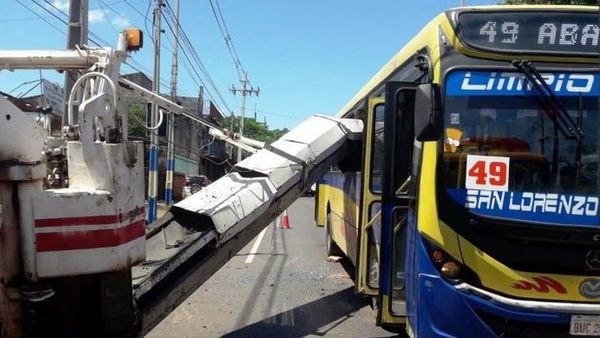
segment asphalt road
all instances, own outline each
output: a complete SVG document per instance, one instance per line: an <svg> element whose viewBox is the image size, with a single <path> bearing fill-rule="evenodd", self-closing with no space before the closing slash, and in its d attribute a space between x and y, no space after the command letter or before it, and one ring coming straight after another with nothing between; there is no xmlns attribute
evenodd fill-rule
<svg viewBox="0 0 600 338"><path fill-rule="evenodd" d="M315 227L313 217L313 198L304 197L295 202L289 210L291 229L280 229L274 224L270 225L230 261L151 332L147 337L323 337L390 337L394 335L375 326L375 314L370 306L370 300L354 295L353 282L340 263L326 262L323 228Z"/></svg>

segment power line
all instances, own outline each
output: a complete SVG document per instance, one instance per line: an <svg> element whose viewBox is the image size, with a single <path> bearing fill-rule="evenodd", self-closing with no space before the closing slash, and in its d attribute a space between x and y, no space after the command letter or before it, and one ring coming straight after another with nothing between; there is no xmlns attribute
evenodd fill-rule
<svg viewBox="0 0 600 338"><path fill-rule="evenodd" d="M99 47L112 45L92 31L88 31L92 38L87 39L94 44ZM128 61L124 63L139 72L146 73L150 71L138 62L131 56L130 56ZM40 4L36 0L32 0L32 2L45 11L64 24L68 26L68 22L58 16L50 10ZM45 19L40 15L27 6L23 4L20 0L15 0L27 9L42 19L47 23L65 35L67 34ZM42 0L65 17L68 17L68 14L56 7L53 3L48 0ZM112 3L106 3L99 0L105 6L110 8L114 12L122 16L110 6L117 4L126 0L117 1ZM168 83L160 81L161 87L165 88L169 88ZM140 68L145 69L147 70L141 72ZM132 23L124 17L122 17L130 23Z"/></svg>
<svg viewBox="0 0 600 338"><path fill-rule="evenodd" d="M148 1L149 5L145 14L136 7L128 0L123 0L125 4L126 4L138 14L143 19L146 30L144 30L144 32L147 36L151 36L151 35L148 31L147 24L148 22L152 23L148 18L149 9L152 1ZM196 83L197 87L201 86L200 85L199 82L195 79L191 73L188 73L193 81ZM165 48L171 52L173 51L169 47L165 47ZM170 38L167 35L166 37L168 41L171 42ZM154 41L152 38L151 41L154 45ZM167 85L162 83L160 84L166 86L167 88ZM161 47L164 47L164 46L161 45ZM189 68L188 71L189 72Z"/></svg>
<svg viewBox="0 0 600 338"><path fill-rule="evenodd" d="M231 56L237 70L239 79L242 80L246 78L247 74L243 67L236 50L229 32L221 10L219 5L218 0L215 0L215 4L213 4L213 0L209 0L213 15L222 34L230 55Z"/></svg>
<svg viewBox="0 0 600 338"><path fill-rule="evenodd" d="M124 19L127 23L133 27L137 27L137 25L133 23L130 19L123 15L123 14L112 7L115 3L108 3L108 4L102 0L98 0L103 6L104 8L109 10L116 14L118 16ZM133 7L128 0L122 0L116 3L124 2L125 3L141 14L137 8ZM145 67L140 64L132 59L134 61L131 63L137 64L138 68L145 68ZM146 31L143 32L148 36L152 35ZM146 68L146 73L151 71L150 70ZM154 43L153 39L149 39L153 42ZM162 84L166 86L166 84L160 83Z"/></svg>
<svg viewBox="0 0 600 338"><path fill-rule="evenodd" d="M166 3L168 11L168 15L170 20L174 22L182 33L184 42L187 46L182 46L182 48L187 48L195 61L196 61L198 67L221 100L226 107L227 105L207 70L199 55L190 40L185 30L178 21L174 19L175 16L173 10L168 1ZM170 23L167 22L169 28L173 33L173 29Z"/></svg>
<svg viewBox="0 0 600 338"><path fill-rule="evenodd" d="M135 11L141 15L143 18L144 16L144 15L138 8L131 4L129 0L123 0L125 3ZM148 1L149 4L152 4L150 3L152 2Z"/></svg>
<svg viewBox="0 0 600 338"><path fill-rule="evenodd" d="M255 111L263 115L270 116L274 116L283 118L296 120L301 121L305 120L305 118L296 117L283 114L268 112L263 111L265 110L257 109L251 111ZM249 118L251 117L247 117L245 118Z"/></svg>
<svg viewBox="0 0 600 338"><path fill-rule="evenodd" d="M192 154L195 154L217 165L230 164L228 160L225 160L221 162L217 162L204 154L193 150L184 146L179 145L174 142L171 142L176 147L187 151ZM34 14L56 30L66 35L67 34L44 17L19 0L15 0L26 9ZM39 3L35 0L32 0L33 3L48 13L53 17L66 25L68 25L67 21L57 15ZM117 12L110 6L125 1L127 4L132 5L126 0L119 1L108 4L100 0L99 1L102 5L109 8L120 16L124 18L127 22L131 23L128 19ZM130 63L125 63L130 67L141 72L140 68L145 68L136 61L132 59ZM65 16L68 15L62 11L53 4L47 0L42 0L57 11ZM110 45L108 43L96 34L89 32L92 35L98 40L106 45ZM88 39L93 43L100 47L101 45L96 41L92 39ZM34 89L40 84L38 80L36 85L26 92L27 93ZM169 144L169 141L164 138L165 137L158 137ZM141 122L134 119L138 124ZM159 143L155 145L162 147Z"/></svg>
<svg viewBox="0 0 600 338"><path fill-rule="evenodd" d="M182 31L184 39L185 46L179 45L188 49L199 70L197 70L187 52L183 50L188 66L184 62L184 67L188 72L191 78L198 87L202 84L207 87L199 73L202 73L216 93L217 97L225 107L226 111L217 104L214 95L207 88L207 93L217 107L225 114L231 111L229 107L213 81L194 48L189 38L179 23L177 23ZM138 62L131 56L125 63L129 67L141 73L149 73L148 69ZM53 28L65 35L67 34L62 30L19 0L15 0L21 5L44 21ZM100 47L101 43L105 46L111 45L109 43L93 32L89 30L89 34L94 38L89 38L90 42ZM122 15L110 6L116 3L124 2L131 7L135 9L131 3L127 0L110 3L99 0L103 6L107 7L112 11L122 17L131 24L130 20ZM33 3L62 23L68 25L67 21L36 1L32 0ZM52 8L65 17L69 16L58 8L51 2L47 0L42 0ZM161 87L165 89L170 87L163 81L160 82ZM171 24L167 22L170 30L173 31ZM135 10L138 14L143 15L139 10ZM148 21L147 16L143 20ZM190 66L192 70L194 74L190 71ZM172 11L169 15L172 16ZM167 3L170 9L170 5Z"/></svg>
<svg viewBox="0 0 600 338"><path fill-rule="evenodd" d="M6 19L0 19L0 23L19 22L26 21L30 21L39 20L43 18L41 17L35 13L37 17L24 18ZM121 3L127 0L119 0L108 4L113 5ZM50 18L50 16L45 16L45 18ZM20 3L20 1L16 0L14 1L16 1ZM92 8L95 9L99 9L97 8Z"/></svg>
<svg viewBox="0 0 600 338"><path fill-rule="evenodd" d="M185 45L178 41L178 44L182 49L186 47L188 51L183 50L183 56L188 64L183 64L190 78L198 87L202 85L207 88L207 93L213 102L220 110L225 112L217 102L217 98L228 112L230 109L194 48L192 44L180 23L175 20L173 9L167 1L166 6L168 10L165 14L165 21L172 34L174 34L173 25L167 19L174 22L182 32ZM145 14L137 8L128 0L122 1L135 11L139 16L143 18L146 29L145 33L149 35L147 27L149 10ZM107 7L118 15L124 17L109 5ZM214 91L214 95L202 78L205 78L209 85ZM166 35L167 40L172 44L172 40ZM168 50L172 52L172 48L164 47ZM126 18L124 19L131 24L131 21ZM161 81L161 85L168 86ZM137 68L143 68L139 64ZM106 5L102 0L98 0Z"/></svg>
<svg viewBox="0 0 600 338"><path fill-rule="evenodd" d="M14 0L16 1L22 6L26 8L27 10L31 12L37 16L45 22L56 30L60 32L66 36L68 34L62 30L49 21L44 17L38 13L34 11L34 10L27 6L19 0Z"/></svg>
<svg viewBox="0 0 600 338"><path fill-rule="evenodd" d="M29 21L40 20L40 18L38 17L31 17L29 18L24 18L6 19L0 19L0 23L4 23L15 22Z"/></svg>
<svg viewBox="0 0 600 338"><path fill-rule="evenodd" d="M158 138L163 141L167 144L172 144L176 147L183 150L187 151L191 154L197 155L217 165L221 165L227 163L229 163L228 159L221 162L217 162L213 160L208 156L204 153L198 152L190 148L180 145L175 142L170 141L164 137L159 135ZM133 118L133 121L140 126L146 128L146 126L132 113L130 113ZM151 143L159 147L165 150L164 146L159 142ZM146 137L141 137L146 141L151 144L150 139Z"/></svg>
<svg viewBox="0 0 600 338"><path fill-rule="evenodd" d="M68 22L58 16L50 10L39 3L35 0L31 0L33 3L60 21L64 24L68 26ZM68 15L54 5L54 4L47 0L42 0L46 3L53 8L58 12L63 15L63 16L68 17ZM89 30L89 34L93 36L93 37L101 42L106 46L111 44L108 43L99 36L90 31ZM101 46L101 44L91 38L87 39L99 47Z"/></svg>
<svg viewBox="0 0 600 338"><path fill-rule="evenodd" d="M187 48L187 46L182 46L179 41L178 44L182 50L183 55L184 59L187 63L187 66L184 62L184 66L189 73L191 68L192 73L194 74L190 73L191 76L195 75L197 81L195 81L198 86L202 85L207 88L207 86L200 73L204 73L202 69L202 65L199 65L196 61L196 66L194 66L194 62L190 59L190 55L187 53L191 53ZM217 96L221 101L226 107L226 104L222 97L216 88L213 83L211 86L215 89ZM210 90L206 90L208 95L217 106L219 105ZM165 16L165 21L172 32L172 28L168 22Z"/></svg>
<svg viewBox="0 0 600 338"><path fill-rule="evenodd" d="M179 39L178 44L181 47L184 57L190 65L200 82L207 86L198 72L200 71L214 92L213 94L207 87L207 94L211 97L214 104L224 113L230 112L231 110L209 73L194 47L185 30L181 25L181 23L174 19L175 15L170 3L166 0L166 6L168 10L165 17L165 21L170 31L174 34L174 30L171 24L178 25L181 39ZM221 104L225 107L225 111L217 104L214 94ZM193 65L192 59L198 68L198 71Z"/></svg>

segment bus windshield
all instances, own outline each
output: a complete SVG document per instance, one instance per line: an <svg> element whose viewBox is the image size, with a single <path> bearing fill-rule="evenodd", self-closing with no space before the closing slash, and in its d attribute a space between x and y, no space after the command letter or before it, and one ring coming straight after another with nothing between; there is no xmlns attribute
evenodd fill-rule
<svg viewBox="0 0 600 338"><path fill-rule="evenodd" d="M487 217L563 225L597 227L600 189L598 167L600 131L598 115L598 94L600 90L600 76L596 73L542 73L543 77L571 118L574 127L581 131L581 137L574 137L560 128L557 113L546 108L524 76L517 72L456 71L448 75L446 83L444 152L442 168L446 192L452 199L468 208L472 213Z"/></svg>

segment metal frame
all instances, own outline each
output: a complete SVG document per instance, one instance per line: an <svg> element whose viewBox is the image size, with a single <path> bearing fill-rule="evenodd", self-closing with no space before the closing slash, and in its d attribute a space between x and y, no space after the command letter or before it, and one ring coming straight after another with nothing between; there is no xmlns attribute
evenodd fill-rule
<svg viewBox="0 0 600 338"><path fill-rule="evenodd" d="M549 311L563 313L593 314L596 315L600 312L600 304L573 303L563 302L539 301L533 301L517 299L507 297L481 289L466 283L462 283L455 286L455 288L465 293L478 296L490 300L494 302L513 307L530 310L543 311Z"/></svg>

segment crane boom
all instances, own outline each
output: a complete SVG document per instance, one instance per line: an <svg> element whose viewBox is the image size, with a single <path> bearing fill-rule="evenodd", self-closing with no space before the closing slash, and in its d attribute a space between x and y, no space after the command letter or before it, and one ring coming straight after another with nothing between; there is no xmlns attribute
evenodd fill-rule
<svg viewBox="0 0 600 338"><path fill-rule="evenodd" d="M351 143L359 140L362 130L362 121L349 119L336 119L316 114L272 144L270 148L260 150L235 166L231 172L190 197L174 205L167 214L150 226L147 233L146 262L133 267L133 291L140 317L142 333L146 333L204 282L281 213L309 187L334 165L350 155ZM166 232L167 244L161 234L162 230Z"/></svg>

